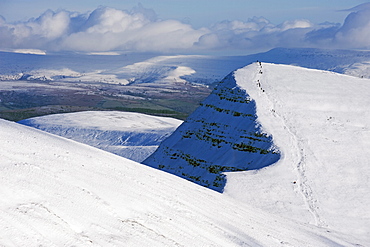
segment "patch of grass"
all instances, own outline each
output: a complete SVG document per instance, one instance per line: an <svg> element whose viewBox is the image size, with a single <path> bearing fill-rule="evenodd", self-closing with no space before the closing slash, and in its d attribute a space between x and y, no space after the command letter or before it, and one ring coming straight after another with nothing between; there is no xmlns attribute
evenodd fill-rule
<svg viewBox="0 0 370 247"><path fill-rule="evenodd" d="M194 87L190 85L183 85L182 87L169 89L165 88L132 86L109 85L103 84L87 84L82 83L76 84L67 84L60 82L54 82L50 85L46 86L35 83L27 83L26 89L23 81L14 81L14 88L22 88L22 90L4 89L0 89L0 118L17 121L27 118L57 113L63 113L88 110L112 110L136 112L152 115L173 117L183 120L187 118L199 105L199 103L209 95L211 89L204 87ZM127 97L124 96L138 96L141 98ZM61 109L62 104L66 109ZM45 107L49 109L40 109Z"/></svg>
<svg viewBox="0 0 370 247"><path fill-rule="evenodd" d="M185 101L186 100L172 99L161 99L159 100L153 100L154 103L158 105L163 107L170 108L175 111L182 112L187 114L191 114L198 106L199 108L199 104L198 100L193 100L189 99Z"/></svg>
<svg viewBox="0 0 370 247"><path fill-rule="evenodd" d="M95 108L89 107L67 106L55 105L51 105L53 106L33 107L35 108L20 109L10 110L0 111L0 118L16 122L24 119L41 116L53 114L64 113L74 112L85 111L98 110Z"/></svg>

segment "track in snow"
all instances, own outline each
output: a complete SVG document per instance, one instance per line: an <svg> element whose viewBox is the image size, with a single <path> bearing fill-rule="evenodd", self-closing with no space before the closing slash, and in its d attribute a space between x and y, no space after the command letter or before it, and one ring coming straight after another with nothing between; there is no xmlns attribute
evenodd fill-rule
<svg viewBox="0 0 370 247"><path fill-rule="evenodd" d="M289 155L293 155L295 161L292 165L297 174L297 180L293 182L298 186L298 191L300 192L309 212L311 213L314 219L315 225L322 227L328 226L325 222L320 216L318 210L317 200L314 195L314 193L309 183L310 183L306 175L306 153L305 149L304 141L300 139L297 135L294 130L294 126L289 126L287 119L276 112L276 107L275 106L280 104L273 97L269 96L269 94L264 86L264 85L268 85L268 82L264 76L263 64L260 62L256 62L256 75L254 81L260 92L259 94L264 98L264 105L267 111L270 111L274 117L281 125L286 131L290 137L291 153L289 154L283 154L283 156Z"/></svg>

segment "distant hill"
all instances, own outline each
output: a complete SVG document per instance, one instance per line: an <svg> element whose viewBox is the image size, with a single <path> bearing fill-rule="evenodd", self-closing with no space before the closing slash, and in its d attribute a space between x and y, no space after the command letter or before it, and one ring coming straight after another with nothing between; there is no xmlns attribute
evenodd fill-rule
<svg viewBox="0 0 370 247"><path fill-rule="evenodd" d="M170 118L151 116L138 113L128 112L106 111L86 111L82 112L50 115L22 120L19 123L29 126L54 134L96 147L138 162L142 161L155 151L159 144L177 128L183 122L176 119Z"/></svg>
<svg viewBox="0 0 370 247"><path fill-rule="evenodd" d="M237 69L245 66L257 60L270 63L287 64L297 65L302 67L332 71L362 77L370 78L370 51L338 50L329 50L305 48L276 48L269 51L257 54L238 56L181 55L139 54L132 53L119 55L92 55L69 53L39 55L35 54L23 54L7 52L0 52L0 80L23 80L104 83L127 85L148 83L163 84L185 83L186 82L203 84L207 85L221 81L224 76Z"/></svg>

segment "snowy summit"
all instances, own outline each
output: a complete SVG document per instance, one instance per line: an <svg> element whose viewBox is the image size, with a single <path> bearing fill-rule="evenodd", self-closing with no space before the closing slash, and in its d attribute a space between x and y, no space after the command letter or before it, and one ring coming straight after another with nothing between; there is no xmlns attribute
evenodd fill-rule
<svg viewBox="0 0 370 247"><path fill-rule="evenodd" d="M220 191L218 185L220 174L227 174L224 193L254 206L286 217L349 234L369 242L370 230L370 200L368 196L370 189L370 170L369 166L370 148L370 84L369 80L323 71L302 68L293 66L262 63L257 62L238 70L226 78L190 117L167 139L160 146L144 163L170 172L205 186ZM243 172L234 171L247 170Z"/></svg>

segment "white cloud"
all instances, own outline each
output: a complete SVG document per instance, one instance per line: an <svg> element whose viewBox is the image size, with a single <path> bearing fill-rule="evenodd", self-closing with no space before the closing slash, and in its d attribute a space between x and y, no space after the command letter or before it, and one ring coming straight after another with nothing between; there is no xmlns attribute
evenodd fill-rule
<svg viewBox="0 0 370 247"><path fill-rule="evenodd" d="M197 45L203 47L222 49L245 50L251 50L266 49L281 46L294 46L303 45L305 34L313 29L313 24L305 20L300 20L285 22L279 25L274 25L266 19L262 17L255 17L245 22L239 21L224 21L215 25L211 28L210 32L201 37Z"/></svg>
<svg viewBox="0 0 370 247"><path fill-rule="evenodd" d="M355 12L350 13L347 17L342 27L338 31L335 35L335 40L339 46L344 47L348 46L356 48L370 48L370 3L366 3L368 4L363 4L356 7L351 10L355 10Z"/></svg>
<svg viewBox="0 0 370 247"><path fill-rule="evenodd" d="M98 8L88 15L77 15L74 13L63 11L53 12L49 10L36 19L31 19L26 22L11 24L6 23L2 18L0 21L0 48L34 48L52 50L93 51L127 50L140 51L169 51L182 50L191 48L197 40L209 30L205 29L194 30L191 26L175 20L157 20L153 11L147 10L140 5L130 13L125 11L104 7Z"/></svg>
<svg viewBox="0 0 370 247"><path fill-rule="evenodd" d="M293 21L285 21L281 26L281 31L285 31L290 29L303 28L310 28L314 26L310 21L306 20L295 20Z"/></svg>
<svg viewBox="0 0 370 247"><path fill-rule="evenodd" d="M139 5L131 11L124 11L105 7L101 7L87 14L74 13L63 10L55 12L48 10L38 18L16 23L7 23L5 19L0 16L0 49L30 49L99 52L116 51L120 50L131 51L185 52L238 50L247 51L264 50L276 47L309 47L370 48L370 4L363 4L346 11L352 11L346 19L343 25L328 23L321 25L316 25L307 20L299 20L287 21L277 25L273 24L263 17L254 17L246 21L236 20L219 22L208 28L195 29L191 26L176 20L159 20L153 10L146 9Z"/></svg>
<svg viewBox="0 0 370 247"><path fill-rule="evenodd" d="M64 36L68 29L70 21L70 13L63 11L55 13L49 10L36 19L31 19L26 22L22 22L14 24L8 24L5 22L0 22L0 32L1 36L0 41L1 48L22 48L24 49L35 48L39 49L48 48L48 43L49 43Z"/></svg>
<svg viewBox="0 0 370 247"><path fill-rule="evenodd" d="M69 50L92 51L126 50L141 51L171 51L191 48L206 31L206 29L195 30L189 25L174 20L156 21L151 21L141 13L130 14L126 12L109 8L101 8L94 11L87 20L88 25L86 29L79 32L73 33L66 37L61 44L62 49Z"/></svg>
<svg viewBox="0 0 370 247"><path fill-rule="evenodd" d="M87 21L89 24L89 28L87 28L86 33L97 33L101 34L110 33L120 33L135 29L141 28L141 27L149 22L143 15L139 14L134 14L132 15L123 11L115 9L109 8L99 8L94 11L89 17Z"/></svg>

